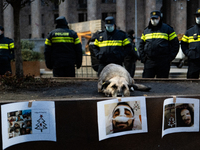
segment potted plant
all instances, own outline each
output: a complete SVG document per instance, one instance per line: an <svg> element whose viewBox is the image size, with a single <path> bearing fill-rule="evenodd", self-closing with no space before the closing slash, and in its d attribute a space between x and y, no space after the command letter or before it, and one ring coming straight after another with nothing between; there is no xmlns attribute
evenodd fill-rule
<svg viewBox="0 0 200 150"><path fill-rule="evenodd" d="M35 46L34 42L33 42L26 40L21 40L21 51L23 63L23 69L24 75L29 75L40 76L40 60L42 57L41 58L41 53L39 52L33 51L33 49ZM15 61L12 61L11 64L12 73L14 76L16 71L15 68Z"/></svg>

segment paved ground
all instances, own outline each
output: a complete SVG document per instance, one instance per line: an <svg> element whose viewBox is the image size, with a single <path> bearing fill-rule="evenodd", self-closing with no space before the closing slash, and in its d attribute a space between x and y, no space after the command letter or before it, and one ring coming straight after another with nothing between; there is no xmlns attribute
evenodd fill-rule
<svg viewBox="0 0 200 150"><path fill-rule="evenodd" d="M0 91L0 100L22 100L51 99L66 99L70 100L71 99L100 98L105 98L105 97L102 93L98 93L97 90L97 79L89 80L79 80L75 79L77 80L66 80L68 81L64 84L66 85L61 86L46 88L38 88L30 90L31 89L17 89L14 91ZM136 79L136 83L139 83L144 84L151 87L152 88L150 92L145 92L137 91L131 92L131 96L141 96L145 95L150 96L166 96L177 95L175 96L184 95L188 95L186 96L193 95L200 95L200 89L199 91L200 84L200 80L184 80L176 79L160 80L152 79L148 80L142 79ZM63 82L65 82L64 79Z"/></svg>

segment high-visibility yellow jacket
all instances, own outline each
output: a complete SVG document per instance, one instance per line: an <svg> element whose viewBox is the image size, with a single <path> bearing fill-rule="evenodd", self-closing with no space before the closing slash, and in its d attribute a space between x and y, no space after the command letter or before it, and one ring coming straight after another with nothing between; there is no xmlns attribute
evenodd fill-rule
<svg viewBox="0 0 200 150"><path fill-rule="evenodd" d="M44 51L46 66L50 69L63 67L67 66L71 66L76 64L77 68L80 68L82 63L82 48L81 43L77 35L77 33L72 30L71 30L66 27L62 27L64 28L58 28L50 32L45 42L45 51Z"/></svg>
<svg viewBox="0 0 200 150"><path fill-rule="evenodd" d="M147 28L146 27L141 37L141 41L140 41L138 50L140 54L141 60L142 64L143 63L148 59L155 60L168 59L170 63L176 56L178 52L179 48L179 42L176 34L172 27L160 21L159 25L157 26L152 26L150 22L149 25Z"/></svg>
<svg viewBox="0 0 200 150"><path fill-rule="evenodd" d="M96 38L94 43L93 50L100 63L108 64L109 63L115 63L120 64L124 61L124 57L127 55L129 51L131 51L132 46L128 39L128 37L126 33L120 30L115 29L112 33L109 33L106 31L99 32Z"/></svg>
<svg viewBox="0 0 200 150"><path fill-rule="evenodd" d="M5 37L4 38L4 34L1 34L0 37L0 65L1 65L0 67L1 71L0 71L1 73L0 74L4 74L6 70L7 71L11 71L10 62L13 58L14 60L15 55L14 54L14 41L12 39ZM2 70L5 70L3 73Z"/></svg>
<svg viewBox="0 0 200 150"><path fill-rule="evenodd" d="M188 58L189 59L191 60L198 59L200 58L200 25L196 25L187 30L185 34L182 38L181 43L181 47L183 52Z"/></svg>

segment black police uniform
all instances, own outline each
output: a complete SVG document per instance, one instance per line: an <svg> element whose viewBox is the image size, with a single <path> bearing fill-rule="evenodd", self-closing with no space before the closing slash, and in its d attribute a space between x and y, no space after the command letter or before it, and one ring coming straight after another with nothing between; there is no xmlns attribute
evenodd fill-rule
<svg viewBox="0 0 200 150"><path fill-rule="evenodd" d="M45 50L44 52L46 65L48 69L53 69L53 76L56 77L75 77L75 63L77 68L77 69L81 67L82 61L82 48L81 43L77 35L77 33L72 30L68 29L68 24L65 18L61 16L56 19L57 23L56 29L50 32L45 42Z"/></svg>
<svg viewBox="0 0 200 150"><path fill-rule="evenodd" d="M129 72L131 77L133 78L135 74L136 65L136 61L140 59L137 52L137 49L134 42L133 41L134 39L132 35L128 35L128 39L131 43L132 45L132 49L126 57L125 56L124 62L124 66L128 72Z"/></svg>
<svg viewBox="0 0 200 150"><path fill-rule="evenodd" d="M132 47L130 42L129 41L126 33L120 30L116 29L112 32L105 31L99 32L97 37L95 40L93 48L95 55L99 61L98 74L99 77L100 73L107 64L113 63L121 65L124 61L125 56L128 54ZM113 20L108 20L112 23ZM108 23L107 21L106 23Z"/></svg>
<svg viewBox="0 0 200 150"><path fill-rule="evenodd" d="M94 33L89 42L89 49L91 57L92 68L97 72L98 72L99 61L95 55L95 54L93 50L94 42L97 37L99 32L102 32L102 30L98 30L98 31Z"/></svg>
<svg viewBox="0 0 200 150"><path fill-rule="evenodd" d="M148 27L146 28L145 29L141 37L141 43L140 41L138 50L140 54L141 62L145 64L144 65L143 78L154 78L155 76L158 78L168 78L169 74L170 67L170 63L176 56L178 52L179 48L179 44L177 36L172 27L164 23L163 24L161 18L160 21L158 25L157 26L153 26L150 21Z"/></svg>
<svg viewBox="0 0 200 150"><path fill-rule="evenodd" d="M10 71L12 74L11 69L10 61L13 59L14 59L14 41L12 39L5 37L4 38L4 34L1 34L0 37L0 75L4 75L7 71ZM0 27L1 30L3 28L1 27Z"/></svg>
<svg viewBox="0 0 200 150"><path fill-rule="evenodd" d="M182 38L181 44L181 48L183 52L188 58L188 65L187 78L192 78L197 79L199 78L200 70L200 24L196 24L196 25L187 30L185 34ZM200 14L200 8L199 10L199 16ZM197 11L198 13L198 10Z"/></svg>

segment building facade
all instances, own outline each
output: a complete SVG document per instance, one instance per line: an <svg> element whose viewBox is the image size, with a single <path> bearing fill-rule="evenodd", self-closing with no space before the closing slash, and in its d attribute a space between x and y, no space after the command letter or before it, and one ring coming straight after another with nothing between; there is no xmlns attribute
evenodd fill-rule
<svg viewBox="0 0 200 150"><path fill-rule="evenodd" d="M144 29L148 24L150 19L150 12L154 10L160 10L163 15L163 21L168 24L172 26L177 34L184 34L187 28L195 24L194 15L196 9L200 7L200 0L66 0L60 4L55 3L51 3L47 5L41 0L35 0L21 10L20 18L21 34L21 39L39 39L46 38L48 34L51 30L55 29L55 19L59 16L65 16L69 24L70 23L76 23L81 22L101 19L103 21L108 16L114 16L116 20L116 24L118 28L124 31L131 29L137 30L136 34L138 38L141 36ZM3 0L0 0L0 9L1 13L0 24L5 27L5 36L12 38L14 37L14 32L13 11L10 5L3 11Z"/></svg>

